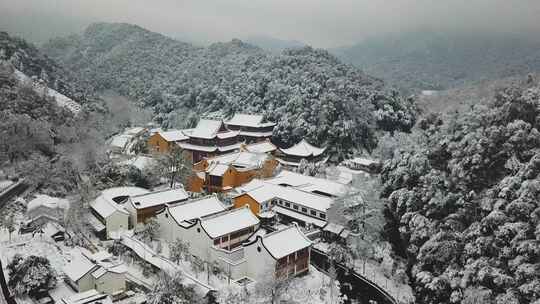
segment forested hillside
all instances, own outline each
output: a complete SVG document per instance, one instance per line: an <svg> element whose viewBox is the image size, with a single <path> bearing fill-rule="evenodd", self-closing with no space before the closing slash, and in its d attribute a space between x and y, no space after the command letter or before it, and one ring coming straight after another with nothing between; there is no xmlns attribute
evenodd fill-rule
<svg viewBox="0 0 540 304"><path fill-rule="evenodd" d="M351 47L345 47L332 50L338 57L359 67L369 74L381 78L395 86L406 91L413 92L421 90L443 90L464 85L470 85L478 81L505 78L511 76L524 74L540 70L540 57L537 51L540 47L540 37L525 34L503 33L498 34L480 33L451 33L427 31L419 31L377 37L368 39Z"/></svg>
<svg viewBox="0 0 540 304"><path fill-rule="evenodd" d="M111 89L135 99L154 110L156 121L166 127L187 127L195 121L198 115L218 112L226 116L231 115L235 112L258 112L279 123L274 133L276 140L286 145L291 144L304 137L316 145L326 144L341 156L358 148L372 149L376 144L376 131L410 130L415 121L415 111L413 103L394 92L386 91L381 81L366 75L359 70L343 63L327 52L308 47L285 51L280 55L276 56L238 40L225 43L215 43L206 48L197 47L168 38L133 25L100 23L89 26L83 35L54 39L42 47L45 52L94 85L100 90Z"/></svg>
<svg viewBox="0 0 540 304"><path fill-rule="evenodd" d="M384 165L382 176L384 197L388 199L385 234L393 244L397 252L408 259L410 276L418 303L482 303L511 304L540 303L540 85L530 78L519 85L502 90L486 105L477 105L471 111L442 117L431 115L419 122L420 131L416 133L412 143L400 148L393 158Z"/></svg>
<svg viewBox="0 0 540 304"><path fill-rule="evenodd" d="M93 88L85 86L67 71L43 54L35 47L21 39L10 36L6 33L0 32L0 101L0 161L1 173L16 177L24 177L32 187L43 192L59 195L64 195L73 191L80 185L81 175L96 170L105 159L104 138L118 130L125 121L112 116L105 102L93 94ZM82 104L81 111L75 114L67 108L59 106L54 96L47 95L47 87L57 89L63 94ZM36 88L35 82L42 84ZM24 79L20 77L21 73L25 75Z"/></svg>

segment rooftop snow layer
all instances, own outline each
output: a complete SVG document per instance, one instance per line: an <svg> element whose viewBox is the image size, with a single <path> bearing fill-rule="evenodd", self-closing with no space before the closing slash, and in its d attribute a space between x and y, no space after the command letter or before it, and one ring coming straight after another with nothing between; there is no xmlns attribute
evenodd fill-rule
<svg viewBox="0 0 540 304"><path fill-rule="evenodd" d="M131 202L135 209L142 209L150 207L182 201L187 200L189 197L188 193L182 188L175 188L177 189L172 189L157 191L131 197Z"/></svg>
<svg viewBox="0 0 540 304"><path fill-rule="evenodd" d="M63 267L63 271L67 277L74 282L78 281L80 279L85 275L94 269L99 267L91 261L84 255L78 250L73 250L72 253L73 258L70 263Z"/></svg>
<svg viewBox="0 0 540 304"><path fill-rule="evenodd" d="M230 211L201 218L201 225L210 237L215 238L237 231L257 225L259 222L258 218L253 214L249 208L246 207L242 208L234 209Z"/></svg>
<svg viewBox="0 0 540 304"><path fill-rule="evenodd" d="M198 138L209 139L215 138L217 134L222 126L223 122L221 120L217 120L201 119L198 123L196 127L191 131L190 137L194 137Z"/></svg>
<svg viewBox="0 0 540 304"><path fill-rule="evenodd" d="M227 165L232 165L238 168L260 168L264 163L268 157L268 155L261 153L255 153L244 151L239 152L230 153L222 155L206 159L210 163L217 163Z"/></svg>
<svg viewBox="0 0 540 304"><path fill-rule="evenodd" d="M110 146L113 147L120 148L118 149L124 150L127 145L132 139L132 135L128 135L123 134L115 136L114 136L111 141Z"/></svg>
<svg viewBox="0 0 540 304"><path fill-rule="evenodd" d="M320 193L324 193L336 197L341 196L347 193L348 188L346 185L327 179L308 176L291 171L283 170L275 177L264 181L272 184L289 186L293 187L309 192Z"/></svg>
<svg viewBox="0 0 540 304"><path fill-rule="evenodd" d="M290 202L323 212L326 212L330 207L334 201L332 198L325 196L316 194L291 187L276 185L264 182L262 186L252 189L245 193L260 203L262 203L270 200L276 198L282 199Z"/></svg>
<svg viewBox="0 0 540 304"><path fill-rule="evenodd" d="M302 157L306 157L313 156L315 157L321 155L327 149L325 148L319 148L314 146L310 144L304 139L303 138L300 142L293 146L289 148L285 149L280 149L284 154Z"/></svg>
<svg viewBox="0 0 540 304"><path fill-rule="evenodd" d="M295 252L308 247L312 244L310 240L300 231L296 225L289 226L290 227L267 234L262 237L262 242L264 246L270 253L274 258L279 259L284 257Z"/></svg>
<svg viewBox="0 0 540 304"><path fill-rule="evenodd" d="M162 138L163 137L166 141L170 142L173 142L187 140L189 137L182 131L184 130L170 130L166 131L162 131L158 132Z"/></svg>
<svg viewBox="0 0 540 304"><path fill-rule="evenodd" d="M223 176L225 173L229 168L229 166L225 164L214 163L210 165L207 170L208 174L212 176Z"/></svg>
<svg viewBox="0 0 540 304"><path fill-rule="evenodd" d="M106 199L103 195L99 195L95 200L90 203L90 207L98 213L104 219L108 217L117 211L125 214L129 214L128 213L124 208L124 207L119 205L113 201Z"/></svg>
<svg viewBox="0 0 540 304"><path fill-rule="evenodd" d="M245 150L255 153L266 153L275 151L278 148L270 142L268 141L264 141L262 142L250 144L245 146Z"/></svg>
<svg viewBox="0 0 540 304"><path fill-rule="evenodd" d="M107 295L99 292L94 289L90 290L76 294L67 298L62 298L62 304L98 304L96 303L103 304L113 304L112 299Z"/></svg>
<svg viewBox="0 0 540 304"><path fill-rule="evenodd" d="M276 123L269 122L263 123L263 116L261 115L243 114L235 114L230 120L226 122L226 124L231 125L239 126L252 127L261 127L274 126L275 124Z"/></svg>
<svg viewBox="0 0 540 304"><path fill-rule="evenodd" d="M203 198L194 200L190 200L176 204L168 206L168 211L170 215L174 218L177 223L181 223L185 221L191 220L209 215L226 210L225 205L214 195Z"/></svg>

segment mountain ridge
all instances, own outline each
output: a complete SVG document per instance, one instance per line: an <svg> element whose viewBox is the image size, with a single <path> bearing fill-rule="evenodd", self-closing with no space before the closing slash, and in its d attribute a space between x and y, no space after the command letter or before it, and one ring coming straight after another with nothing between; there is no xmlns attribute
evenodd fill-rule
<svg viewBox="0 0 540 304"><path fill-rule="evenodd" d="M353 152L356 148L371 150L376 144L376 131L410 130L415 119L415 111L411 101L385 88L383 82L341 61L327 51L308 47L283 51L280 55L275 55L237 39L227 42L214 43L206 47L197 47L133 25L100 23L92 25L80 35L53 40L42 47L45 52L88 81L95 84L98 90L113 89L126 96L131 97L154 110L156 122L165 127L189 127L185 121L192 122L196 116L218 111L227 117L235 112L254 112L261 113L271 120L279 122L274 135L277 140L285 145L290 145L304 137L317 145L330 145L337 151Z"/></svg>

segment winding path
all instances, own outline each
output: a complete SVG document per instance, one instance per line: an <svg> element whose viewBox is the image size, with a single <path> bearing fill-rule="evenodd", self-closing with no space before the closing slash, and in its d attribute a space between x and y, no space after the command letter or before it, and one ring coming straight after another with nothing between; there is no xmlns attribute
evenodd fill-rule
<svg viewBox="0 0 540 304"><path fill-rule="evenodd" d="M348 268L344 265L340 263L336 263L336 268L337 278L341 285L341 292L346 295L348 299L345 303L351 303L351 299L363 304L370 304L370 301L376 301L377 304L399 304L389 293L379 286L355 271ZM319 270L327 274L327 272L330 266L330 260L328 256L321 251L312 248L311 253L311 264Z"/></svg>
<svg viewBox="0 0 540 304"><path fill-rule="evenodd" d="M2 261L0 259L0 290L0 303L15 304L17 304L14 298L15 297L12 297L8 288L7 283L3 269Z"/></svg>

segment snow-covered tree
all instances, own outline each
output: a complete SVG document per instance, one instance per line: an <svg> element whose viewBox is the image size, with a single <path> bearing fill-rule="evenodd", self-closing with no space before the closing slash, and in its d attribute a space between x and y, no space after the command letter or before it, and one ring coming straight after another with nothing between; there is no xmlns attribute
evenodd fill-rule
<svg viewBox="0 0 540 304"><path fill-rule="evenodd" d="M183 276L179 272L171 276L165 272L159 272L158 278L149 294L148 299L148 304L181 304L202 303L203 299L197 294L192 286L185 285L183 282Z"/></svg>
<svg viewBox="0 0 540 304"><path fill-rule="evenodd" d="M34 295L39 292L46 291L52 288L56 285L56 274L48 259L44 257L31 255L25 258L18 254L15 255L7 266L9 278L8 285L16 295Z"/></svg>
<svg viewBox="0 0 540 304"><path fill-rule="evenodd" d="M148 219L143 223L139 224L135 227L135 235L144 242L151 243L159 236L160 231L161 227L157 219L158 218L152 217Z"/></svg>

